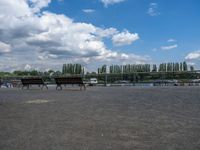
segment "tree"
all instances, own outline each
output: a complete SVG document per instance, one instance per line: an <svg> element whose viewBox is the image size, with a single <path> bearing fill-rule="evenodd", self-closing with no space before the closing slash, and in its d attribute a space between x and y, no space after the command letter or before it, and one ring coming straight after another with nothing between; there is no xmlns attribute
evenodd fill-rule
<svg viewBox="0 0 200 150"><path fill-rule="evenodd" d="M159 65L159 71L162 72L163 72L167 71L167 67L166 63L163 63Z"/></svg>
<svg viewBox="0 0 200 150"><path fill-rule="evenodd" d="M29 72L30 76L38 76L39 74L37 70L33 70Z"/></svg>
<svg viewBox="0 0 200 150"><path fill-rule="evenodd" d="M190 71L194 71L194 66L190 66Z"/></svg>
<svg viewBox="0 0 200 150"><path fill-rule="evenodd" d="M153 67L152 72L157 72L157 68L156 64L153 64Z"/></svg>
<svg viewBox="0 0 200 150"><path fill-rule="evenodd" d="M98 68L98 74L103 74L107 73L107 67L108 66L104 65L100 68Z"/></svg>
<svg viewBox="0 0 200 150"><path fill-rule="evenodd" d="M183 65L183 71L187 71L188 69L187 64L184 60Z"/></svg>
<svg viewBox="0 0 200 150"><path fill-rule="evenodd" d="M175 66L174 71L178 71L176 72L180 71L179 63L175 63Z"/></svg>
<svg viewBox="0 0 200 150"><path fill-rule="evenodd" d="M62 70L62 74L66 74L66 68L67 68L66 64L63 64Z"/></svg>
<svg viewBox="0 0 200 150"><path fill-rule="evenodd" d="M84 68L80 65L82 64L63 64L62 73L63 74L72 74L70 75L77 74L84 74Z"/></svg>
<svg viewBox="0 0 200 150"><path fill-rule="evenodd" d="M172 71L172 64L171 63L167 63L167 71L170 72Z"/></svg>
<svg viewBox="0 0 200 150"><path fill-rule="evenodd" d="M48 69L48 74L49 76L53 76L55 72L55 71L50 69L49 71Z"/></svg>
<svg viewBox="0 0 200 150"><path fill-rule="evenodd" d="M180 66L180 71L183 71L183 63L181 61Z"/></svg>
<svg viewBox="0 0 200 150"><path fill-rule="evenodd" d="M60 76L62 73L60 71L56 71L54 74L54 76Z"/></svg>
<svg viewBox="0 0 200 150"><path fill-rule="evenodd" d="M118 74L122 73L122 69L121 66L117 65L111 65L110 67L110 71L108 71L112 74L117 74L118 72Z"/></svg>

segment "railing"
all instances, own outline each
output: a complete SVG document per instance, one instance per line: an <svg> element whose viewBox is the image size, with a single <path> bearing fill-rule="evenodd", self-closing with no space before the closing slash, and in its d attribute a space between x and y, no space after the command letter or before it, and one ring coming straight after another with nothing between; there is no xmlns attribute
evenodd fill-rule
<svg viewBox="0 0 200 150"><path fill-rule="evenodd" d="M167 80L166 81L166 82L168 85L176 83L182 84L180 83L189 84L195 83L193 80L196 79L200 79L200 71L194 70L196 71L174 72L138 72L126 74L100 74L72 75L75 76L79 76L83 77L84 81L89 83L91 78L96 78L98 82L98 84L104 85L113 84L129 84L133 85L140 84L147 84L154 83L160 81L159 85L163 85L163 81ZM26 77L37 77L35 76L18 76L14 77L4 76L5 77L0 77L2 83L19 81L20 79ZM48 84L53 84L55 83L54 78L59 76L39 76L42 77L44 81L50 83ZM61 75L59 77L64 76L73 76L71 75ZM196 81L197 84L200 81Z"/></svg>

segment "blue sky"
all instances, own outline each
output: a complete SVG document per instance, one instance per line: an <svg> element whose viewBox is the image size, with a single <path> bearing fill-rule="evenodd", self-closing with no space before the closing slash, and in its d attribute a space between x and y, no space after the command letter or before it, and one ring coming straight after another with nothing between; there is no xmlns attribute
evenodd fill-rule
<svg viewBox="0 0 200 150"><path fill-rule="evenodd" d="M103 31L96 33L96 31L89 33L89 36L96 36L91 38L102 45L102 51L95 50L94 47L90 51L91 45L83 53L81 49L75 53L73 48L62 44L63 45L59 46L68 50L48 51L53 47L44 47L43 45L33 48L33 41L30 42L33 38L28 36L29 42L26 42L26 47L32 45L28 49L33 49L30 53L37 51L33 54L42 59L37 61L36 56L31 62L25 61L10 67L6 67L2 62L0 69L13 69L17 66L32 68L40 64L48 68L59 68L58 66L66 61L69 56L71 57L73 52L73 58L69 61L84 63L86 67L93 69L99 65L106 63L107 64L121 63L123 59L127 59L122 63L158 63L171 61L175 62L180 61L186 61L190 64L195 65L196 68L199 68L200 52L200 32L199 28L200 24L200 13L199 8L200 4L200 0L52 0L35 0L37 1L30 0L31 4L28 4L28 8L31 14L27 19L30 19L31 15L36 21L38 17L41 21L46 12L56 15L52 18L48 13L47 17L56 20L61 14L66 18L71 19L74 25L80 25L86 24L87 28L90 24L95 28L99 28L104 31L111 28L116 29L109 35L103 36L99 36ZM3 38L0 38L0 44L10 46L9 52L4 53L0 51L0 57L8 60L10 56L17 58L19 54L18 48L12 46L16 41L10 43ZM42 44L38 37L46 35L44 32L34 33L38 43ZM2 0L3 4L7 6L7 10L11 5ZM27 31L29 35L33 35L32 28ZM77 44L82 44L82 41L76 41ZM6 29L0 27L0 31L4 31ZM49 62L54 62L55 66L46 64L52 64ZM0 12L0 13L5 15L5 11ZM28 11L23 14L23 16L27 15ZM52 38L52 32L48 37ZM63 61L58 63L57 63L59 59ZM84 60L77 58L84 57ZM67 39L63 34L63 39ZM68 29L67 24L64 28ZM20 1L25 1L26 4L26 0L17 0ZM53 45L52 42L47 44ZM54 30L53 28L47 32ZM69 34L67 30L65 34ZM79 35L76 34L78 40ZM59 43L55 43L54 47ZM100 58L108 58L105 60ZM103 55L101 51L105 52ZM93 58L97 56L99 58ZM131 60L136 59L136 61Z"/></svg>
<svg viewBox="0 0 200 150"><path fill-rule="evenodd" d="M108 7L104 7L100 1L90 0L69 0L61 2L56 1L50 5L49 9L56 13L63 13L68 16L79 22L85 22L94 24L95 26L104 27L114 27L121 30L126 29L132 32L136 32L140 35L140 39L134 43L128 46L122 47L117 48L127 52L134 52L138 54L145 55L149 55L156 61L184 61L184 57L192 50L196 50L199 48L200 38L200 29L199 31L200 23L200 10L199 12L200 1L196 0L158 0L154 1L144 0L126 0L123 2L113 5L109 5ZM150 3L156 3L158 7L155 11L157 11L158 15L152 16L148 14L148 10L150 6ZM161 50L161 46L169 46L177 43L178 47L174 49L166 51ZM92 13L84 13L81 9L93 9L96 11ZM170 39L174 39L177 42L166 42ZM156 53L154 49L157 49ZM109 44L108 46L113 47Z"/></svg>

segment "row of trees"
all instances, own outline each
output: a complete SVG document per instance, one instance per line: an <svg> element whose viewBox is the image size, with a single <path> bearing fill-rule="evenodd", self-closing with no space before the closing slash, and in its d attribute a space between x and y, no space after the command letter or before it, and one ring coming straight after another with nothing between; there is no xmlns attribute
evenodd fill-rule
<svg viewBox="0 0 200 150"><path fill-rule="evenodd" d="M176 71L176 72L181 71L188 71L188 66L186 62L182 62L180 63L164 63L160 64L159 69L159 71L164 71L165 73L165 71L169 72ZM192 66L190 66L190 70L193 71L194 69L194 67Z"/></svg>
<svg viewBox="0 0 200 150"><path fill-rule="evenodd" d="M84 74L84 68L80 65L82 64L63 64L62 71L63 72L58 71L50 70L42 72L43 71L32 70L28 70L30 71L26 70L22 71L23 70L18 70L11 72L0 72L0 76L14 76L12 77L19 76L56 76L65 75L70 74L68 75L80 74Z"/></svg>
<svg viewBox="0 0 200 150"><path fill-rule="evenodd" d="M113 65L109 67L109 73L114 74L122 73L126 73L141 72L150 72L151 68L152 67L148 64L141 65L137 65L133 64L135 65L127 64L129 65L120 65L122 66L117 65Z"/></svg>
<svg viewBox="0 0 200 150"><path fill-rule="evenodd" d="M66 75L67 74L73 74L71 75L78 74L84 74L84 67L81 66L81 64L63 64L62 73L62 74Z"/></svg>
<svg viewBox="0 0 200 150"><path fill-rule="evenodd" d="M35 70L27 71L22 71L18 70L16 71L11 72L13 73L8 73L12 76L58 76L62 74L60 71L56 71L52 70L44 71L45 72Z"/></svg>
<svg viewBox="0 0 200 150"><path fill-rule="evenodd" d="M98 69L97 73L100 74L110 73L111 74L129 74L137 72L144 72L148 73L153 72L176 72L189 71L194 71L194 67L192 66L188 67L187 63L186 62L182 62L180 63L161 63L157 68L157 65L155 64L151 66L150 64L138 64L116 65L112 65L108 67L109 66L104 65ZM53 76L66 75L85 74L85 71L81 64L63 64L62 71L63 72L51 70L42 72L42 71L33 70L29 71L22 71L18 70L11 73L12 72L0 72L0 76ZM96 74L96 72L92 72L94 73L86 73L89 74Z"/></svg>
<svg viewBox="0 0 200 150"><path fill-rule="evenodd" d="M186 62L176 63L172 62L174 63L161 63L157 68L157 65L155 64L152 65L152 68L150 64L136 64L118 65L112 65L109 67L108 67L105 65L101 66L103 67L98 68L98 74L110 73L113 74L123 74L121 73L127 74L137 72L174 72L185 71L189 71L188 66ZM194 71L194 67L192 66L190 66L190 71Z"/></svg>

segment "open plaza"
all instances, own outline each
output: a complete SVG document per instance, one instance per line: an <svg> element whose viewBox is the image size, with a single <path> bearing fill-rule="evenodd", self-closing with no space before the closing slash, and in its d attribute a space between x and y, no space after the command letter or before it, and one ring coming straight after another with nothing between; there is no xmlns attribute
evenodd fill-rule
<svg viewBox="0 0 200 150"><path fill-rule="evenodd" d="M3 150L94 150L147 150L153 149L168 150L200 150L200 87L190 87L188 86L178 87L171 86L157 87L87 87L87 91L80 91L77 86L64 88L62 91L55 90L55 87L51 87L47 90L33 87L28 90L23 90L15 88L0 88L0 149Z"/></svg>

